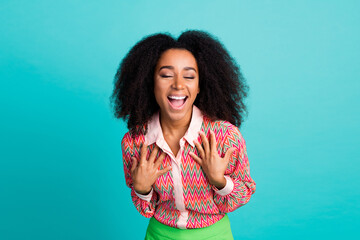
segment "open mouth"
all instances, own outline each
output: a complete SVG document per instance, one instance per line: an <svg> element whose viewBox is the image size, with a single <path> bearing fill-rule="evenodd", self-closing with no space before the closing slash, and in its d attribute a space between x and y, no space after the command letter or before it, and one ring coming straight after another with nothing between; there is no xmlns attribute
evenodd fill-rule
<svg viewBox="0 0 360 240"><path fill-rule="evenodd" d="M168 96L168 99L170 104L172 108L176 109L180 109L184 106L186 101L188 97L186 96Z"/></svg>

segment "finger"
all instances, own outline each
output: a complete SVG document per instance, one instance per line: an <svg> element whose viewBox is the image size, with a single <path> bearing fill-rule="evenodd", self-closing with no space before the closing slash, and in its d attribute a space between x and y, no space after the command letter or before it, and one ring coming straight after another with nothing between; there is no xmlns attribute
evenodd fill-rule
<svg viewBox="0 0 360 240"><path fill-rule="evenodd" d="M149 157L149 162L152 163L155 161L159 148L156 144L155 146L151 153Z"/></svg>
<svg viewBox="0 0 360 240"><path fill-rule="evenodd" d="M204 132L200 132L200 135L202 139L204 147L205 155L205 156L209 156L210 152L209 143L207 138Z"/></svg>
<svg viewBox="0 0 360 240"><path fill-rule="evenodd" d="M232 147L228 149L225 154L224 159L227 161L229 161L230 157L232 154L236 149L235 147Z"/></svg>
<svg viewBox="0 0 360 240"><path fill-rule="evenodd" d="M147 155L147 144L144 142L141 148L140 153L141 154L140 157L140 164L145 162Z"/></svg>
<svg viewBox="0 0 360 240"><path fill-rule="evenodd" d="M201 166L202 166L202 159L198 157L195 153L191 152L189 152L190 156Z"/></svg>
<svg viewBox="0 0 360 240"><path fill-rule="evenodd" d="M130 172L133 173L134 169L135 170L137 166L137 159L135 157L131 157L132 161L133 161L132 164Z"/></svg>
<svg viewBox="0 0 360 240"><path fill-rule="evenodd" d="M167 166L167 167L163 169L158 171L157 176L157 178L162 175L166 173L171 170L171 166Z"/></svg>
<svg viewBox="0 0 360 240"><path fill-rule="evenodd" d="M203 148L200 143L196 140L193 141L198 151L201 158L204 159L205 159L205 153Z"/></svg>
<svg viewBox="0 0 360 240"><path fill-rule="evenodd" d="M158 169L162 163L164 158L165 158L166 154L165 152L162 152L159 157L158 160L157 158L154 165L155 169Z"/></svg>
<svg viewBox="0 0 360 240"><path fill-rule="evenodd" d="M217 152L217 144L215 134L214 132L210 130L210 143L211 147L210 151L214 153L215 152Z"/></svg>

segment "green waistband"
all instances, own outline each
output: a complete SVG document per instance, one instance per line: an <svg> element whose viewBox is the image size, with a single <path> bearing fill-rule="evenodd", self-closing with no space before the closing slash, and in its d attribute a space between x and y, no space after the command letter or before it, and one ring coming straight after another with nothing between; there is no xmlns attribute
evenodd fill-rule
<svg viewBox="0 0 360 240"><path fill-rule="evenodd" d="M193 229L180 229L171 227L163 224L158 221L153 217L150 219L148 227L146 234L145 240L175 240L179 239L184 240L192 240L194 239L199 240L203 239L210 240L214 239L225 240L233 240L233 238L230 226L230 222L228 217L226 214L223 218L214 224L208 227Z"/></svg>

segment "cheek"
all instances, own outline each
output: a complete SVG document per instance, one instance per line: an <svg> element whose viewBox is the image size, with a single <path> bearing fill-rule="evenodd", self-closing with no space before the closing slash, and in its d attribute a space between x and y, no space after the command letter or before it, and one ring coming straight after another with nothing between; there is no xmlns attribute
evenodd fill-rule
<svg viewBox="0 0 360 240"><path fill-rule="evenodd" d="M154 95L157 102L159 103L160 96L160 92L159 91L155 86L154 91Z"/></svg>
<svg viewBox="0 0 360 240"><path fill-rule="evenodd" d="M154 92L155 96L159 94L161 91L160 90L160 86L161 86L158 80L156 78L154 81Z"/></svg>
<svg viewBox="0 0 360 240"><path fill-rule="evenodd" d="M192 92L198 94L200 91L199 84L197 83L193 85L192 88Z"/></svg>
<svg viewBox="0 0 360 240"><path fill-rule="evenodd" d="M154 88L154 92L155 98L158 104L165 98L165 91L164 87L161 87L161 85L155 83Z"/></svg>
<svg viewBox="0 0 360 240"><path fill-rule="evenodd" d="M197 80L194 84L194 92L199 93L200 92L199 79L198 77Z"/></svg>

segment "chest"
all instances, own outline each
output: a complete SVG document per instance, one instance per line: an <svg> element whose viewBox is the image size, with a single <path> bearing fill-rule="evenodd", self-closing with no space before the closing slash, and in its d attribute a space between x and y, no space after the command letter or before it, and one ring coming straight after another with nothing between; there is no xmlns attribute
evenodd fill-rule
<svg viewBox="0 0 360 240"><path fill-rule="evenodd" d="M154 186L154 190L159 194L161 201L173 200L178 195L174 192L180 189L185 199L192 196L194 193L204 195L211 190L207 179L202 169L198 163L190 156L189 152L195 150L188 144L184 144L186 145L182 147L180 143L178 153L176 157L167 154L160 167L160 169L166 168L169 164L172 168L172 170L161 176L156 180Z"/></svg>
<svg viewBox="0 0 360 240"><path fill-rule="evenodd" d="M179 143L180 139L165 139L165 140L167 143L170 149L174 156L178 156L177 155L180 149L180 145Z"/></svg>

